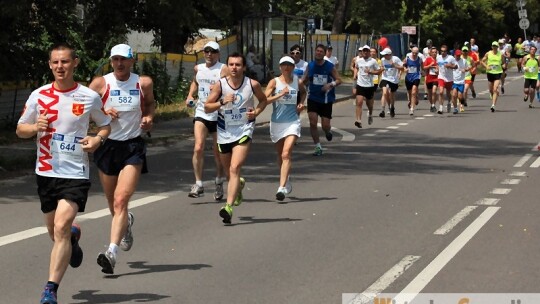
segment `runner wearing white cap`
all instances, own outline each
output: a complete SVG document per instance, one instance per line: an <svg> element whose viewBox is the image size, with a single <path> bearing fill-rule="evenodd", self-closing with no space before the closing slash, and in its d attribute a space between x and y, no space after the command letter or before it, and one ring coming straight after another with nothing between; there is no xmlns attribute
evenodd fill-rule
<svg viewBox="0 0 540 304"><path fill-rule="evenodd" d="M368 124L371 125L373 121L372 117L374 101L374 95L376 88L374 85L374 79L381 71L380 67L375 59L371 57L370 49L369 45L365 45L360 48L362 52L362 56L355 61L356 67L354 70L354 78L357 79L356 86L356 103L355 120L354 125L358 128L362 128L361 120L363 103L365 99L368 109Z"/></svg>

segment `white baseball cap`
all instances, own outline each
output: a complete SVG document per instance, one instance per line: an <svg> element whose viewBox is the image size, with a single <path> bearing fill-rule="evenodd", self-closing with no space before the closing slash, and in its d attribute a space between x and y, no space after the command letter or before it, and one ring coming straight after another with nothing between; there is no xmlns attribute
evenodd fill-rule
<svg viewBox="0 0 540 304"><path fill-rule="evenodd" d="M379 54L384 55L392 54L392 52L390 48L386 48Z"/></svg>
<svg viewBox="0 0 540 304"><path fill-rule="evenodd" d="M133 54L132 49L129 45L125 44L119 44L117 45L116 45L111 49L111 53L110 58L112 58L114 56L121 56L127 58L133 58Z"/></svg>
<svg viewBox="0 0 540 304"><path fill-rule="evenodd" d="M357 50L370 49L372 49L367 45L365 45L361 47Z"/></svg>
<svg viewBox="0 0 540 304"><path fill-rule="evenodd" d="M289 56L285 56L281 58L279 62L280 65L284 63L288 63L294 65L295 65L295 63L293 59Z"/></svg>
<svg viewBox="0 0 540 304"><path fill-rule="evenodd" d="M220 50L219 44L217 42L213 41L210 41L204 45L203 50L207 48L211 48L215 50Z"/></svg>

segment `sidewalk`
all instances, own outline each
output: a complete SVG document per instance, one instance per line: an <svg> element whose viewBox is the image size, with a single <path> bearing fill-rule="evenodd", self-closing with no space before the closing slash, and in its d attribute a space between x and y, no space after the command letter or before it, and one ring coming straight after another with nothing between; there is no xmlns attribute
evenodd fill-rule
<svg viewBox="0 0 540 304"><path fill-rule="evenodd" d="M164 121L155 123L153 130L151 132L151 139L159 139L174 138L178 137L183 138L193 135L193 118L191 117L185 118L176 120ZM336 88L336 102L341 102L352 98L352 92L353 82L342 83L342 84ZM256 118L256 125L262 125L270 122L272 111L271 106L269 106ZM144 137L147 138L146 134Z"/></svg>

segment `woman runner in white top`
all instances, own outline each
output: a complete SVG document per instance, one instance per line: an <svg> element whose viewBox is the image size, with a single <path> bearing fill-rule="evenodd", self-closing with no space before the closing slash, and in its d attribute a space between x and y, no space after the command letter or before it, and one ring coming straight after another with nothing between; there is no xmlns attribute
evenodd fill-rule
<svg viewBox="0 0 540 304"><path fill-rule="evenodd" d="M297 140L301 135L301 123L299 115L304 110L304 102L307 95L305 87L293 73L294 67L294 60L288 56L284 56L279 62L282 75L271 80L266 89L267 102L272 104L273 110L270 125L270 133L271 139L275 144L277 155L277 160L280 171L280 183L276 195L276 200L283 201L286 195L292 191L292 187L289 180L289 175L292 161L291 157L293 148Z"/></svg>
<svg viewBox="0 0 540 304"><path fill-rule="evenodd" d="M220 154L220 160L229 181L228 188L227 202L221 209L219 213L226 225L231 223L233 205L238 206L242 201L242 189L246 181L240 177L241 168L247 157L254 128L256 117L265 109L267 99L260 85L257 81L244 76L246 61L244 56L237 53L231 53L227 59L227 66L229 70L229 76L223 78L213 87L205 105L205 112L210 113L219 110L217 126L218 140L218 146ZM259 101L257 107L254 106L253 94Z"/></svg>

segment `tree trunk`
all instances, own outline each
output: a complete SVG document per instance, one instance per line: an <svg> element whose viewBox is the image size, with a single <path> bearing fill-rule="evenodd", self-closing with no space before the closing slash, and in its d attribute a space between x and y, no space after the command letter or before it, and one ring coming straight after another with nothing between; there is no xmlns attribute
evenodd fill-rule
<svg viewBox="0 0 540 304"><path fill-rule="evenodd" d="M332 26L332 34L337 34L342 33L344 29L344 25L346 17L346 12L348 5L349 0L337 0L335 4L335 9L334 18Z"/></svg>

